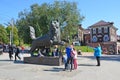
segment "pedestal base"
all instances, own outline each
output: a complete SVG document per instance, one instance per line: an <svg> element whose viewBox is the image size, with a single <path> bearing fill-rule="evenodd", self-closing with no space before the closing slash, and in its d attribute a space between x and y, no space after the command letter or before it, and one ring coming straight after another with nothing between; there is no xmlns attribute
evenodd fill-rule
<svg viewBox="0 0 120 80"><path fill-rule="evenodd" d="M44 56L46 57L24 57L24 63L36 64L45 65L59 66L63 64L62 62L62 58L58 57L48 57Z"/></svg>

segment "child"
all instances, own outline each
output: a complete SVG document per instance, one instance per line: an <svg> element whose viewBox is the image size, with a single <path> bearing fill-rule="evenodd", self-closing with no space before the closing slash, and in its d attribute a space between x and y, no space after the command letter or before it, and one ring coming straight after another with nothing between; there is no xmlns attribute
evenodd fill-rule
<svg viewBox="0 0 120 80"><path fill-rule="evenodd" d="M65 68L67 65L67 55L65 55L67 54L63 55L63 61ZM64 70L65 70L65 69L64 68Z"/></svg>

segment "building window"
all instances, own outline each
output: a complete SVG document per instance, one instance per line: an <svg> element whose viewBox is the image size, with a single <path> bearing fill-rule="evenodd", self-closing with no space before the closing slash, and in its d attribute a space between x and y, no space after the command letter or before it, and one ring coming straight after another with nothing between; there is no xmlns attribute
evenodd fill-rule
<svg viewBox="0 0 120 80"><path fill-rule="evenodd" d="M109 36L108 35L104 35L103 39L105 41L103 42L109 41Z"/></svg>
<svg viewBox="0 0 120 80"><path fill-rule="evenodd" d="M93 28L93 34L96 34L96 28Z"/></svg>
<svg viewBox="0 0 120 80"><path fill-rule="evenodd" d="M104 33L108 33L108 27L104 27Z"/></svg>
<svg viewBox="0 0 120 80"><path fill-rule="evenodd" d="M102 33L102 28L98 28L98 33Z"/></svg>
<svg viewBox="0 0 120 80"><path fill-rule="evenodd" d="M93 42L97 42L97 37L95 36L93 36L92 40Z"/></svg>

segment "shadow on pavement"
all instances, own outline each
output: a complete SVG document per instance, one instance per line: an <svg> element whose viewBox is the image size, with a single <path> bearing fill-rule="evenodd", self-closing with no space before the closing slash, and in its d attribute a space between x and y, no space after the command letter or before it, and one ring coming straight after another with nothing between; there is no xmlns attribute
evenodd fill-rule
<svg viewBox="0 0 120 80"><path fill-rule="evenodd" d="M16 64L24 64L24 62L19 60L15 61L13 60L9 60L5 59L7 60L0 60L0 62L12 62Z"/></svg>
<svg viewBox="0 0 120 80"><path fill-rule="evenodd" d="M47 71L58 72L63 71L63 68L53 67L52 69L44 70L42 71Z"/></svg>
<svg viewBox="0 0 120 80"><path fill-rule="evenodd" d="M5 61L9 62L8 61L12 62L14 60L9 60L5 59L7 60L0 60L0 63L2 61L3 62L7 62Z"/></svg>
<svg viewBox="0 0 120 80"><path fill-rule="evenodd" d="M11 62L19 64L23 64L25 62L21 60L15 60L17 61L6 59L2 59L4 60L0 60L0 62Z"/></svg>
<svg viewBox="0 0 120 80"><path fill-rule="evenodd" d="M78 64L78 66L95 66L97 65L87 64Z"/></svg>
<svg viewBox="0 0 120 80"><path fill-rule="evenodd" d="M120 61L120 55L103 55L102 57L101 55L101 60L110 61ZM95 59L95 57L93 56L79 56L80 58L84 58Z"/></svg>
<svg viewBox="0 0 120 80"><path fill-rule="evenodd" d="M14 61L14 63L19 64L24 64L24 61L19 60L15 60L17 61Z"/></svg>
<svg viewBox="0 0 120 80"><path fill-rule="evenodd" d="M112 61L120 61L120 55L105 55L107 56L103 56L102 55L101 60Z"/></svg>

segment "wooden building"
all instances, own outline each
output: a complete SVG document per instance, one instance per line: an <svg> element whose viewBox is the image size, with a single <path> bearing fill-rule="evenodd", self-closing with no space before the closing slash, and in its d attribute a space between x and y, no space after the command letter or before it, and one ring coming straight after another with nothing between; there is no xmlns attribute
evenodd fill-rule
<svg viewBox="0 0 120 80"><path fill-rule="evenodd" d="M94 47L95 47L97 43L100 43L102 47L103 53L110 54L114 54L118 53L118 49L119 51L120 49L119 50L120 46L119 42L117 42L117 35L116 31L118 30L113 24L115 23L111 22L106 22L102 20L98 22L90 26L89 25L90 33L90 39L91 37L90 41L92 41L87 45Z"/></svg>

